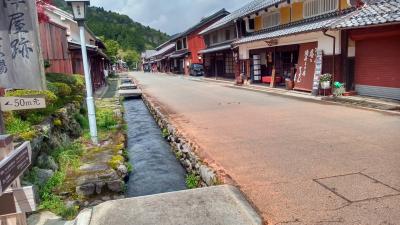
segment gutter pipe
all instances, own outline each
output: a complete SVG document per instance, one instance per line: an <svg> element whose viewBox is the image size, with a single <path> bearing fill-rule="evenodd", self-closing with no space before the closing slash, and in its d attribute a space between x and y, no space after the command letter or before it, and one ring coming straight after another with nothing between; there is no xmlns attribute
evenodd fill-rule
<svg viewBox="0 0 400 225"><path fill-rule="evenodd" d="M332 35L327 34L327 29L324 29L323 32L324 36L325 36L329 37L333 39L333 53L332 64L333 62L332 69L332 82L336 81L335 80L335 63L336 47L336 37Z"/></svg>

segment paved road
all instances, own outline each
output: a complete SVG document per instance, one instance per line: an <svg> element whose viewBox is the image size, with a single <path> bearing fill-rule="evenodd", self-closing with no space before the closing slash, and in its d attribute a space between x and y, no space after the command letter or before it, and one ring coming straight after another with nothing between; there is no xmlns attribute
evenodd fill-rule
<svg viewBox="0 0 400 225"><path fill-rule="evenodd" d="M145 92L157 99L165 108L174 122L189 136L193 137L202 148L205 155L222 167L237 182L241 189L260 211L269 224L334 224L355 224L360 225L375 224L400 224L400 117L376 112L335 105L316 103L262 93L237 89L221 84L194 81L172 76L135 73L134 75L143 86Z"/></svg>

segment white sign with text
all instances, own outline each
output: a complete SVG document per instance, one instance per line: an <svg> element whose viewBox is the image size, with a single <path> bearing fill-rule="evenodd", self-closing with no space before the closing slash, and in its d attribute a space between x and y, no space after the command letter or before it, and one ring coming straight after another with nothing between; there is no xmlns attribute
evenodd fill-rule
<svg viewBox="0 0 400 225"><path fill-rule="evenodd" d="M6 111L12 111L30 109L35 109L46 108L45 100L44 98L36 97L0 97L0 107L1 111L5 112Z"/></svg>

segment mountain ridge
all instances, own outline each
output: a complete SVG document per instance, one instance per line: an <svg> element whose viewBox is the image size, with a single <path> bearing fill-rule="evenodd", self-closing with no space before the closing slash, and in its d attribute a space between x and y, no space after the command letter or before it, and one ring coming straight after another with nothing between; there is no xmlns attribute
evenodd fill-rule
<svg viewBox="0 0 400 225"><path fill-rule="evenodd" d="M124 51L131 50L138 52L142 52L148 49L153 49L168 40L170 36L165 33L155 29L145 26L138 22L133 21L129 16L106 10L102 7L90 6L88 9L87 26L98 36L108 40L113 40L117 42ZM52 2L55 6L67 11L71 11L65 0L54 0Z"/></svg>

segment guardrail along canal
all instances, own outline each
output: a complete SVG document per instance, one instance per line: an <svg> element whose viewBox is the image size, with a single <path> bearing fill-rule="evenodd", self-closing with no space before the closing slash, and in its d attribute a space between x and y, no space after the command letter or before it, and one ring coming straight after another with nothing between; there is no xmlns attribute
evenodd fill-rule
<svg viewBox="0 0 400 225"><path fill-rule="evenodd" d="M168 142L163 137L160 129L144 103L141 99L129 99L124 101L125 113L125 119L128 125L127 136L128 134L128 146L129 160L133 167L133 171L130 176L127 185L126 197L134 197L154 194L182 190L186 189L185 178L186 172L174 155Z"/></svg>

